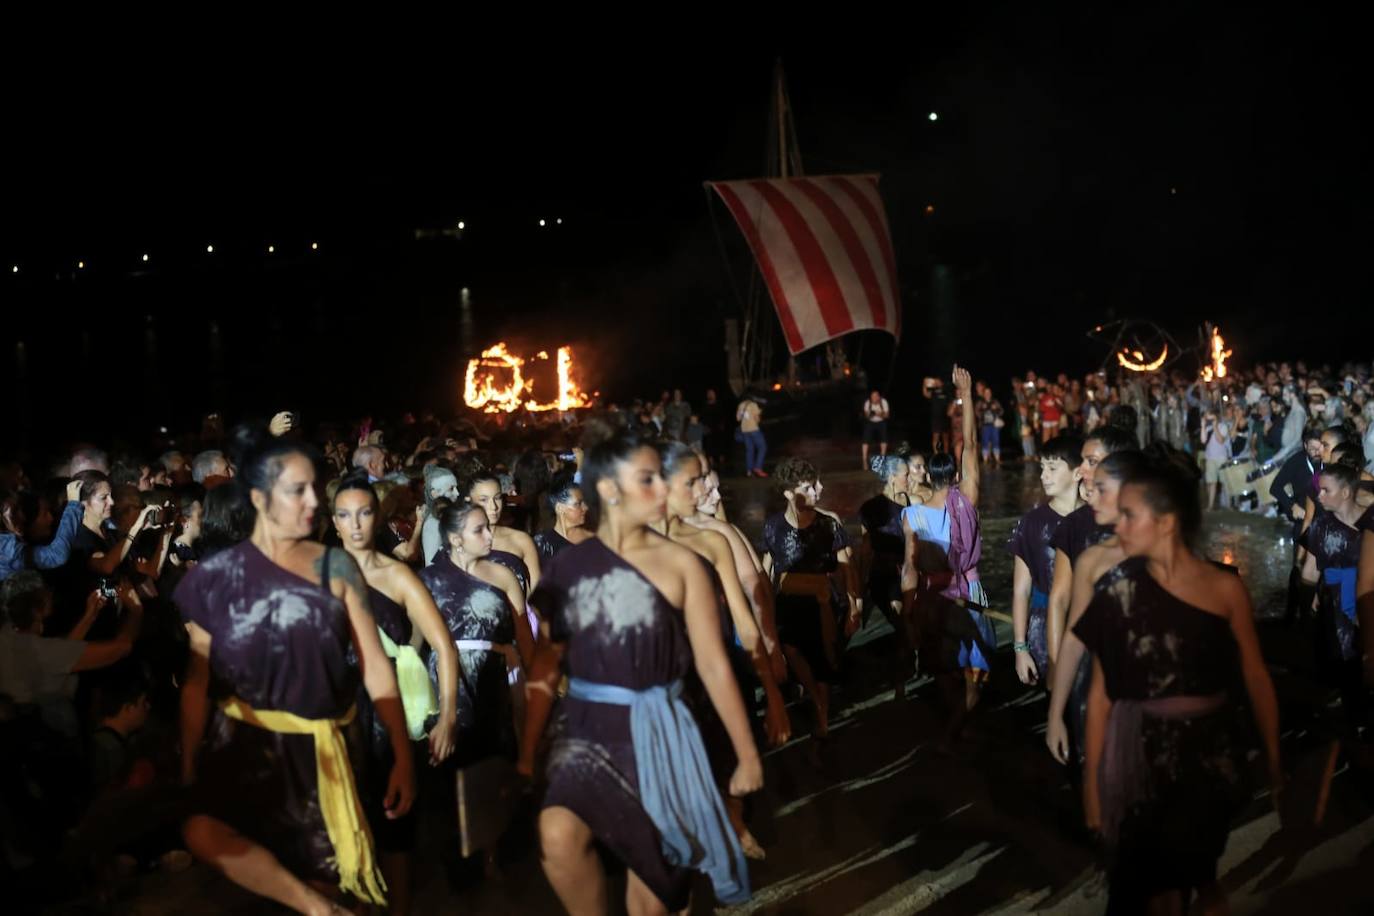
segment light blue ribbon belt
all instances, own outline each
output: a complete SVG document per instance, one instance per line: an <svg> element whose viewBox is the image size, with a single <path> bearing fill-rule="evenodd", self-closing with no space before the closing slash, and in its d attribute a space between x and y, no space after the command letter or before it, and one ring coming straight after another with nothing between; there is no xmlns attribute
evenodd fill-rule
<svg viewBox="0 0 1374 916"><path fill-rule="evenodd" d="M672 866L693 868L707 874L721 904L737 904L750 899L749 877L743 853L713 778L697 724L682 698L681 680L637 691L619 686L571 678L568 695L576 700L629 707L631 732L641 804L661 835L664 856Z"/></svg>
<svg viewBox="0 0 1374 916"><path fill-rule="evenodd" d="M1344 568L1326 568L1323 572L1323 579L1326 584L1339 587L1340 610L1353 622L1356 616L1356 590L1357 568L1353 567Z"/></svg>

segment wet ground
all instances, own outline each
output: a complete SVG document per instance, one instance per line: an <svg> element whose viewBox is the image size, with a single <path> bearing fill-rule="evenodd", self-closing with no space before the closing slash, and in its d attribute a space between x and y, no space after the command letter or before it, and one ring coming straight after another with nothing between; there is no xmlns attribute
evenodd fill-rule
<svg viewBox="0 0 1374 916"><path fill-rule="evenodd" d="M765 756L765 789L752 801L751 827L769 851L767 861L752 865L753 900L728 912L800 916L843 914L1101 913L1106 902L1097 853L1082 837L1075 792L1043 746L1046 695L1016 683L1006 646L994 660L994 674L975 724L974 746L959 759L937 754L932 738L938 730L930 684L909 681L906 701L896 701L885 676L890 642L879 619L846 652L845 681L836 698L831 740L824 747L808 738L808 714L800 702L790 706L797 739ZM1312 677L1309 633L1273 621L1286 582L1289 546L1278 542L1285 529L1276 521L1228 512L1208 515L1208 555L1239 565L1265 618L1260 634L1280 695L1285 765L1290 773L1282 828L1261 780L1255 780L1254 799L1237 822L1220 871L1235 913L1374 913L1374 793L1362 790L1340 757L1323 823L1314 824L1317 790L1335 729L1330 693ZM542 875L528 830L515 830L510 837L502 880L475 879L462 889L451 889L435 862L433 843L421 841L416 913L557 913L557 903ZM112 911L131 914L245 914L272 911L200 866L176 876L152 875ZM1035 470L1014 466L988 474L983 488L984 578L995 607L1005 608L1010 587L1007 557L1000 547L1013 521L1039 496ZM804 439L793 444L821 468L825 505L848 519L876 486L871 476L860 471L857 449ZM756 536L764 515L780 506L768 481L727 480L727 504L733 517ZM697 893L693 913L711 913L708 893Z"/></svg>

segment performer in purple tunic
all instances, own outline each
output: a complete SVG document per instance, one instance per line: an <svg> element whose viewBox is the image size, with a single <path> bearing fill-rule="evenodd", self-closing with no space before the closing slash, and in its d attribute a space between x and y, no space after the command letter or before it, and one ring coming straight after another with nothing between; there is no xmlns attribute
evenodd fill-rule
<svg viewBox="0 0 1374 916"><path fill-rule="evenodd" d="M540 639L530 685L529 711L520 768L531 772L538 739L549 714L562 662L571 680L547 764L548 788L539 821L544 870L569 912L605 912L606 886L593 843L597 841L629 869L626 908L636 913L664 913L688 906L691 870L708 873L720 901L737 904L750 896L746 863L715 784L697 726L681 697L683 675L694 666L730 737L738 763L729 785L731 794L744 795L762 785L761 763L724 647L712 585L698 556L647 528L665 513L666 489L655 448L631 435L621 434L588 450L583 466L584 485L596 523L597 537L557 553L544 572L533 598L549 627L550 639Z"/></svg>
<svg viewBox="0 0 1374 916"><path fill-rule="evenodd" d="M360 667L349 663L350 646L356 651L366 689L391 739L394 763L385 798L387 817L403 817L414 798L412 758L394 672L384 652L368 604L366 584L349 554L308 540L318 503L314 488L314 465L298 444L241 431L238 485L257 511L251 538L199 564L180 584L174 596L190 635L191 657L182 696L184 778L193 785L191 814L183 828L189 850L244 887L303 913L344 912L311 884L333 885L366 901L384 902L385 893L341 730L352 718Z"/></svg>

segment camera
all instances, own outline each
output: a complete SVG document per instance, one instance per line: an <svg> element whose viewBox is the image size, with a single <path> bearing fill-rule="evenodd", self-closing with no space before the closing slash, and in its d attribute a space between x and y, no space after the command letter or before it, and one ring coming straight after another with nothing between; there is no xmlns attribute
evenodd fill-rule
<svg viewBox="0 0 1374 916"><path fill-rule="evenodd" d="M112 580L105 578L98 579L98 591L106 600L114 600L117 596L117 590L114 585Z"/></svg>

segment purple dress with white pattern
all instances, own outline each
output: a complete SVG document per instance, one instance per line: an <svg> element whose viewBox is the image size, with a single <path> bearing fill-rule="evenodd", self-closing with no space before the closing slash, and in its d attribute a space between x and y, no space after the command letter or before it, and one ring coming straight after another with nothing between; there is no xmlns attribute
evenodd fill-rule
<svg viewBox="0 0 1374 916"><path fill-rule="evenodd" d="M691 666L690 646L681 615L646 577L595 537L561 551L549 561L531 600L550 625L553 641L565 643L565 670L570 677L638 690L682 680ZM544 807L566 807L588 824L597 840L644 881L672 912L687 906L692 871L668 865L662 850L661 835L639 800L635 750L631 739L629 707L563 698L547 767L548 787Z"/></svg>
<svg viewBox="0 0 1374 916"><path fill-rule="evenodd" d="M342 601L321 586L275 564L248 540L199 563L181 582L173 596L184 620L197 624L210 635L211 700L236 696L258 711L279 710L308 719L341 719L356 702L360 671L350 660L352 641L348 613ZM190 812L213 816L269 849L295 875L335 884L338 873L330 861L334 853L319 807L314 740L311 735L281 734L228 718L215 706L207 725Z"/></svg>

